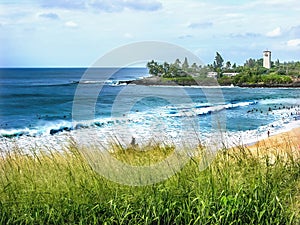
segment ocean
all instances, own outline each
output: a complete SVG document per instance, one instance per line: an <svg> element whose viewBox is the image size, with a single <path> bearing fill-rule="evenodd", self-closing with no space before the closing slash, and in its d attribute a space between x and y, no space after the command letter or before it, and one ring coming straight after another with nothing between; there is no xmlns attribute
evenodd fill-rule
<svg viewBox="0 0 300 225"><path fill-rule="evenodd" d="M231 141L223 141L229 144L247 144L266 137L268 130L271 135L300 126L300 89L286 88L250 88L228 87L193 87L125 85L119 81L140 79L149 75L147 68L96 68L88 70L84 68L12 68L10 69L0 69L0 148L4 149L11 145L17 145L29 149L35 146L51 145L60 146L68 142L68 138L79 134L84 137L81 141L97 140L101 144L117 141L125 145L129 144L134 139L137 144L154 141L169 141L173 143L195 141L205 142L208 136L218 129Z"/></svg>

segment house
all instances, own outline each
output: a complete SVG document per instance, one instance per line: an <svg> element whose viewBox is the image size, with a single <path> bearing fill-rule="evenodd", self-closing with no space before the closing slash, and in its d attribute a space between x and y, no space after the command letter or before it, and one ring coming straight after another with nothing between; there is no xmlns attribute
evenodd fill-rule
<svg viewBox="0 0 300 225"><path fill-rule="evenodd" d="M208 72L207 74L207 78L208 77L216 79L218 77L218 73L216 72Z"/></svg>

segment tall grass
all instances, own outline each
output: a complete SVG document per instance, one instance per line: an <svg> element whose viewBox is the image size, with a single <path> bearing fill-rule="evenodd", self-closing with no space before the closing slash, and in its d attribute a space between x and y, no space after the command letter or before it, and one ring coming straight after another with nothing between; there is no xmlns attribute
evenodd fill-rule
<svg viewBox="0 0 300 225"><path fill-rule="evenodd" d="M108 180L95 172L90 166L82 155L81 150L76 144L71 144L62 152L57 152L53 149L42 150L34 149L29 155L17 148L11 149L0 159L0 224L168 224L299 224L300 192L300 157L288 153L284 155L275 153L272 159L268 153L258 154L250 151L244 147L229 150L225 149L220 151L211 165L201 172L198 165L199 157L193 157L183 169L168 180L156 184L145 186L125 186ZM144 151L138 151L134 148L126 149L120 147L111 153L117 159L135 165L139 165L147 162L154 163L166 157L174 150L170 147L163 147L156 145Z"/></svg>

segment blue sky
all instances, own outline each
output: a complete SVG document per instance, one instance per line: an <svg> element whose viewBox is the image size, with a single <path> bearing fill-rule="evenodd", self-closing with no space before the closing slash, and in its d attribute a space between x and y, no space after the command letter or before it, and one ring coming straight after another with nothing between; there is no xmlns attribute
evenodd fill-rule
<svg viewBox="0 0 300 225"><path fill-rule="evenodd" d="M139 41L163 41L178 45L189 50L198 56L205 64L213 62L216 51L220 52L224 59L241 64L250 58L262 58L262 50L272 50L272 60L280 59L280 61L300 61L300 0L219 0L113 0L35 0L1 0L0 5L0 67L86 67L91 65L100 57L116 47Z"/></svg>

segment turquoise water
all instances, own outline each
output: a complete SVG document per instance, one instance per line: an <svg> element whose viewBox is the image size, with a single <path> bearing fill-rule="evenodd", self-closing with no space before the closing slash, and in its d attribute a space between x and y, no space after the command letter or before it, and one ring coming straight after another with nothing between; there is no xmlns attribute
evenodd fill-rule
<svg viewBox="0 0 300 225"><path fill-rule="evenodd" d="M196 132L206 133L211 132L213 121L220 119L223 124L222 129L230 134L245 132L253 135L270 129L274 132L287 127L299 119L300 105L300 89L217 87L209 88L118 85L121 80L132 80L149 75L146 68L124 68L119 70L111 76L110 75L114 69L106 68L94 69L88 79L81 80L86 68L60 68L28 69L0 69L0 134L1 140L16 138L54 136L63 133L71 133L79 129L87 132L92 129L100 133L106 134L108 128L115 127L113 132L118 133L116 127L123 126L123 133L138 137L141 132L143 138L150 135L152 130L168 135L186 125L195 125ZM76 93L82 93L77 99L81 99L79 110L80 119L74 117L78 110L74 113L74 97ZM186 118L193 118L192 122ZM76 92L80 87L81 91ZM88 95L93 92L93 96ZM91 99L96 98L95 102Z"/></svg>

